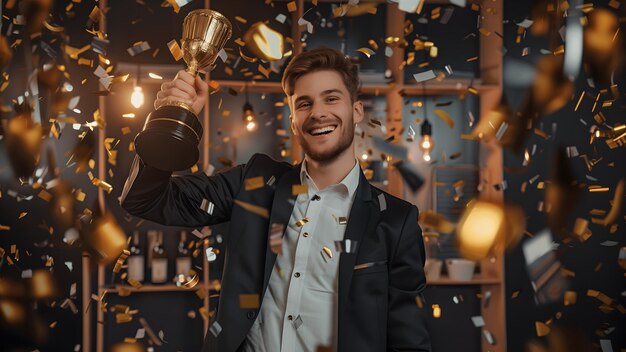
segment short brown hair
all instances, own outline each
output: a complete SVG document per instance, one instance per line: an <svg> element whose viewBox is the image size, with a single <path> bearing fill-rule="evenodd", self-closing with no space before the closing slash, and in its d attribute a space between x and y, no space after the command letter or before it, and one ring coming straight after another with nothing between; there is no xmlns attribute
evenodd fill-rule
<svg viewBox="0 0 626 352"><path fill-rule="evenodd" d="M334 49L326 47L320 47L309 51L303 52L292 59L285 69L282 80L282 86L285 93L289 96L294 94L295 83L297 79L306 74L321 70L334 70L340 74L353 102L357 99L359 87L358 66L340 52Z"/></svg>

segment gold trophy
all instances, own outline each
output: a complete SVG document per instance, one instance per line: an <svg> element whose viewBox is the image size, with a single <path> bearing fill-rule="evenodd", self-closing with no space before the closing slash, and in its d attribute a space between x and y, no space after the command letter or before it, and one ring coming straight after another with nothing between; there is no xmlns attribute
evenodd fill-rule
<svg viewBox="0 0 626 352"><path fill-rule="evenodd" d="M136 151L144 163L161 170L170 171L180 171L191 167L198 161L199 157L198 145L203 133L202 127L199 120L191 106L183 102L170 100L148 115L142 131L136 136L134 141ZM229 20L218 12L206 9L193 10L185 17L183 25L182 44L183 58L188 67L186 71L195 77L199 70L213 69L218 54L232 34L232 26Z"/></svg>

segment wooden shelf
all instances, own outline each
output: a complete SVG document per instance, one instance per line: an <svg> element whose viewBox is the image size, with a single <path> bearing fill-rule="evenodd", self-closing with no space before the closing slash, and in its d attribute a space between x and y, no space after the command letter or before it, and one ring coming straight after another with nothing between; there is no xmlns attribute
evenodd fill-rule
<svg viewBox="0 0 626 352"><path fill-rule="evenodd" d="M381 83L365 83L361 85L360 93L365 94L384 94L394 89L403 92L403 95L439 95L469 93L468 88L471 87L476 89L478 94L493 90L498 89L498 85L483 84L476 80L464 79L450 79L439 82L437 81L430 81L424 84L425 87L419 84L409 84L397 85ZM245 86L249 92L283 93L283 89L280 82L262 81L217 80L221 87L231 88L237 91L243 91Z"/></svg>
<svg viewBox="0 0 626 352"><path fill-rule="evenodd" d="M393 89L401 91L403 95L408 96L433 95L445 95L449 94L453 95L457 94L466 93L471 94L468 90L469 87L475 88L478 94L493 90L498 89L497 85L482 84L478 82L467 79L451 79L449 80L444 80L440 82L436 81L432 81L426 82L423 87L421 84L405 84L401 85L379 84L362 84L361 91L362 94L383 94L388 92Z"/></svg>
<svg viewBox="0 0 626 352"><path fill-rule="evenodd" d="M501 279L494 277L483 277L480 275L476 275L470 280L453 280L447 276L442 275L440 279L427 282L427 286L440 286L447 285L451 286L455 285L459 286L464 285L486 285L501 284Z"/></svg>
<svg viewBox="0 0 626 352"><path fill-rule="evenodd" d="M136 288L132 286L124 286L120 285L100 287L100 291L106 290L111 293L117 293L119 289L127 290L132 293L139 292L178 292L185 291L194 292L200 288L203 288L204 286L203 282L199 282L197 285L192 288L179 287L174 284L156 285L149 284L141 286L140 288ZM212 285L209 289L215 289Z"/></svg>
<svg viewBox="0 0 626 352"><path fill-rule="evenodd" d="M132 286L117 286L101 287L100 290L106 290L111 293L117 293L119 289L126 290L133 293L138 292L172 292L187 291L194 292L198 287L202 287L200 283L193 288L186 288L177 286L173 284L161 285L145 285L139 288L136 288Z"/></svg>
<svg viewBox="0 0 626 352"><path fill-rule="evenodd" d="M245 86L249 92L281 93L284 93L280 82L264 81L250 81L228 80L216 80L220 85L222 87L231 88L237 91L243 92Z"/></svg>

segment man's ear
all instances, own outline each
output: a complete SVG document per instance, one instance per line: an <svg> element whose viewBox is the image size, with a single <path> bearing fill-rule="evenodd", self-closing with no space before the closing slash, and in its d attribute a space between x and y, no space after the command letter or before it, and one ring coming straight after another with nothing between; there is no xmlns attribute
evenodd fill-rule
<svg viewBox="0 0 626 352"><path fill-rule="evenodd" d="M290 123L290 127L292 132L294 136L297 135L297 129L295 128L295 124L294 119L292 114L290 114L289 117Z"/></svg>
<svg viewBox="0 0 626 352"><path fill-rule="evenodd" d="M364 117L363 102L360 100L358 100L354 102L353 107L353 120L355 124L363 121Z"/></svg>

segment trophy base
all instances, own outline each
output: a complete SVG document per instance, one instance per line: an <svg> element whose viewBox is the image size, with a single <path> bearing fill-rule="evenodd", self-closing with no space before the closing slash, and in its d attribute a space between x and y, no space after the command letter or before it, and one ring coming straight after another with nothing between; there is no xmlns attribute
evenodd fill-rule
<svg viewBox="0 0 626 352"><path fill-rule="evenodd" d="M183 108L176 106L163 106L148 115L143 129L135 138L134 142L136 152L145 164L158 169L171 172L184 170L193 166L199 159L198 145L202 135L202 127L195 114Z"/></svg>

